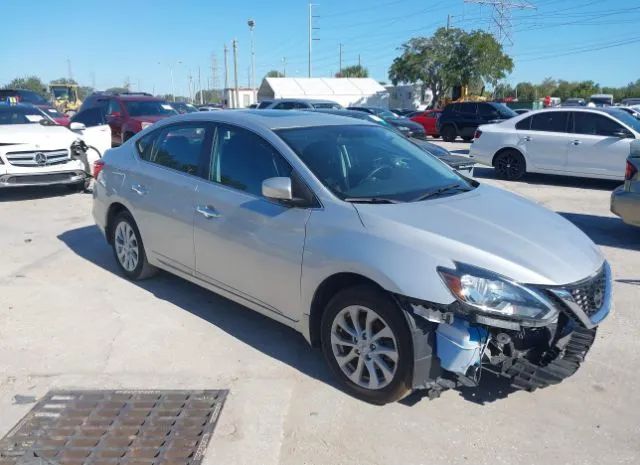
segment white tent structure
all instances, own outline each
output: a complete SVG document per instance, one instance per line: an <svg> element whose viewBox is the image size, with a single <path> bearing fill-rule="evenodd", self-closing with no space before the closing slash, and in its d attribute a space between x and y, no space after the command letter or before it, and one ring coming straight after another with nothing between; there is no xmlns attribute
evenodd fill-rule
<svg viewBox="0 0 640 465"><path fill-rule="evenodd" d="M258 91L258 101L274 99L290 98L309 99L319 99L335 101L345 107L350 106L372 106L389 108L389 95L387 90L372 78L269 78L264 78Z"/></svg>

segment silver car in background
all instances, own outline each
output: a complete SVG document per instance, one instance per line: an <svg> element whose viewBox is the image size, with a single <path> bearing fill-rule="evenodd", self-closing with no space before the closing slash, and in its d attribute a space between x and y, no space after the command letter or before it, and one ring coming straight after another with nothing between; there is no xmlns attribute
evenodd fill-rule
<svg viewBox="0 0 640 465"><path fill-rule="evenodd" d="M427 389L432 396L458 385L477 386L485 369L509 378L514 387L530 390L558 383L576 371L594 341L597 327L611 309L611 272L599 249L580 230L558 215L519 196L464 177L401 136L370 122L314 112L258 110L196 113L161 120L110 152L98 163L93 210L95 221L106 237L123 274L133 280L149 278L159 267L299 330L312 346L321 346L329 366L347 392L365 401L380 404L397 400L414 389Z"/></svg>
<svg viewBox="0 0 640 465"><path fill-rule="evenodd" d="M631 225L640 227L640 141L634 141L631 145L631 152L627 160L625 172L625 182L612 193L611 200L611 211L622 219L626 223Z"/></svg>

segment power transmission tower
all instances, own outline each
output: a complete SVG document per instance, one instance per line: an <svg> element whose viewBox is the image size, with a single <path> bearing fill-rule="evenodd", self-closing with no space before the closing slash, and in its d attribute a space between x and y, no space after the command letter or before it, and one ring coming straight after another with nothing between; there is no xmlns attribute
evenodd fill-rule
<svg viewBox="0 0 640 465"><path fill-rule="evenodd" d="M320 39L313 37L313 31L321 28L318 27L314 27L313 23L314 18L318 18L320 16L313 15L313 7L318 5L309 2L308 30L308 77L311 78L312 76L312 42Z"/></svg>
<svg viewBox="0 0 640 465"><path fill-rule="evenodd" d="M234 105L230 108L239 108L239 92L238 79L237 56L237 41L235 38L232 43L233 53L234 77L234 101L235 99Z"/></svg>
<svg viewBox="0 0 640 465"><path fill-rule="evenodd" d="M497 41L502 44L508 43L508 45L513 45L512 34L511 30L512 26L512 10L536 9L536 6L528 1L521 0L517 1L509 0L465 0L465 3L478 4L484 6L490 6L493 12L492 16L493 24L493 34Z"/></svg>
<svg viewBox="0 0 640 465"><path fill-rule="evenodd" d="M214 52L211 55L211 72L212 72L210 84L209 85L210 89L217 89L218 85L219 85L218 80L218 67L217 58Z"/></svg>

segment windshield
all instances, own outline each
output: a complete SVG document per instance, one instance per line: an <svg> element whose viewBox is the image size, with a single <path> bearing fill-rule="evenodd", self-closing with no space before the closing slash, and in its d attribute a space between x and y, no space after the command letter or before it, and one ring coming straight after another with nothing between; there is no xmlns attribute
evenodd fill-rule
<svg viewBox="0 0 640 465"><path fill-rule="evenodd" d="M592 97L591 96L590 101L591 102L598 106L609 106L613 104L613 98L611 97Z"/></svg>
<svg viewBox="0 0 640 465"><path fill-rule="evenodd" d="M312 103L312 106L316 109L339 109L343 108L339 104L331 102L325 102L321 103Z"/></svg>
<svg viewBox="0 0 640 465"><path fill-rule="evenodd" d="M0 106L0 125L29 124L37 123L46 118L41 111L36 108L30 108L10 106Z"/></svg>
<svg viewBox="0 0 640 465"><path fill-rule="evenodd" d="M491 105L497 112L501 117L506 118L511 118L518 115L518 114L504 104L502 103L492 103Z"/></svg>
<svg viewBox="0 0 640 465"><path fill-rule="evenodd" d="M468 189L473 188L466 180L433 157L425 156L425 152L401 136L382 127L374 126L347 125L283 129L276 132L294 151L321 182L339 198L356 200L360 198L383 198L398 201L413 201L427 191L455 184Z"/></svg>
<svg viewBox="0 0 640 465"><path fill-rule="evenodd" d="M399 115L396 114L388 110L382 110L376 112L376 115L382 118L399 118Z"/></svg>
<svg viewBox="0 0 640 465"><path fill-rule="evenodd" d="M5 100L9 97L16 97L19 102L29 103L39 105L44 105L48 104L47 100L43 97L35 92L22 90L14 91L8 90L0 91L0 100Z"/></svg>
<svg viewBox="0 0 640 465"><path fill-rule="evenodd" d="M633 115L623 110L619 109L610 109L606 112L625 124L630 127L637 132L640 132L640 120Z"/></svg>
<svg viewBox="0 0 640 465"><path fill-rule="evenodd" d="M67 88L51 88L52 92L55 98L55 99L66 100L70 99L69 89Z"/></svg>
<svg viewBox="0 0 640 465"><path fill-rule="evenodd" d="M139 101L125 101L125 106L128 112L131 117L144 116L167 116L177 114L177 111L172 108L171 105L161 101L145 100Z"/></svg>

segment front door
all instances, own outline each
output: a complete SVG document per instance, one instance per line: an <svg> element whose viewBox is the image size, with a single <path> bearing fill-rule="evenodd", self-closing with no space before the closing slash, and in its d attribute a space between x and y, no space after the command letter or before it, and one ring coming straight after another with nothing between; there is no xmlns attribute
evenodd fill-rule
<svg viewBox="0 0 640 465"><path fill-rule="evenodd" d="M129 195L129 200L133 204L135 215L148 255L152 262L159 262L169 268L191 274L195 267L193 232L195 193L197 182L204 168L203 162L211 145L211 125L207 123L180 123L161 128L146 135L135 143L136 149L140 155L139 169L125 180Z"/></svg>
<svg viewBox="0 0 640 465"><path fill-rule="evenodd" d="M516 126L520 146L526 155L528 164L540 170L547 171L567 171L567 145L570 138L567 129L569 112L563 111L544 111L519 122Z"/></svg>
<svg viewBox="0 0 640 465"><path fill-rule="evenodd" d="M291 320L299 320L301 267L306 225L311 210L301 208L292 208L264 198L261 192L263 179L292 175L292 169L282 156L264 139L250 131L230 125L221 125L217 127L208 180L198 182L194 233L196 256L196 276L209 284L250 301L268 311L280 314Z"/></svg>
<svg viewBox="0 0 640 465"><path fill-rule="evenodd" d="M630 143L632 139L620 137L621 133L628 132L622 125L607 116L589 112L573 112L573 129L568 146L568 170L576 174L580 174L619 179L624 179L625 161L630 153Z"/></svg>
<svg viewBox="0 0 640 465"><path fill-rule="evenodd" d="M110 98L107 105L107 111L106 120L111 128L112 145L115 146L120 145L122 141L122 127L124 119L122 107L116 99Z"/></svg>

